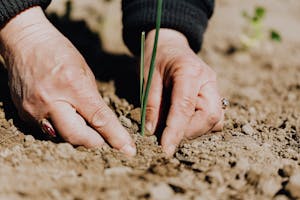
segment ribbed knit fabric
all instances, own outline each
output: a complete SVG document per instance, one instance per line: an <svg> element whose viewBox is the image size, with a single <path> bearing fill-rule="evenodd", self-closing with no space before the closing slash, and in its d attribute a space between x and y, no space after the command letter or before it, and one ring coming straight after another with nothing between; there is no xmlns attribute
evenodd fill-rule
<svg viewBox="0 0 300 200"><path fill-rule="evenodd" d="M200 51L204 32L207 26L207 23L213 12L214 4L214 0L164 0L163 5L162 23L161 28L170 28L181 32L186 36L192 49L196 52ZM140 49L140 42L141 32L144 31L148 32L155 28L157 0L122 0L123 20L123 38L125 43L134 55L139 55Z"/></svg>
<svg viewBox="0 0 300 200"><path fill-rule="evenodd" d="M31 7L36 6L40 6L44 9L50 4L51 0L0 0L0 25L1 27L5 25L9 20L17 15L21 12Z"/></svg>

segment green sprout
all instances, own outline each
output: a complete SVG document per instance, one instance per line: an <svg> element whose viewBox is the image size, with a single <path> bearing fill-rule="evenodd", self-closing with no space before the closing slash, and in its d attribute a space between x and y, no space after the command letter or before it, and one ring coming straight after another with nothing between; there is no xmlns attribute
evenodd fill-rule
<svg viewBox="0 0 300 200"><path fill-rule="evenodd" d="M277 42L281 42L282 40L282 38L280 34L275 30L271 30L270 32L270 36L271 40Z"/></svg>
<svg viewBox="0 0 300 200"><path fill-rule="evenodd" d="M145 32L142 32L141 41L141 49L140 66L140 99L141 111L143 108L143 103L144 87L144 68L145 52L144 54L145 48Z"/></svg>
<svg viewBox="0 0 300 200"><path fill-rule="evenodd" d="M162 10L163 0L157 0L157 8L156 25L156 29L154 43L153 47L151 60L149 73L148 74L148 79L147 81L145 90L143 89L144 85L144 73L145 65L144 61L145 43L145 33L142 33L141 42L141 56L140 75L140 89L141 95L140 93L141 107L141 135L144 136L145 132L145 127L146 111L146 107L148 100L149 93L152 81L153 74L155 66L155 64L157 49L159 34L161 23Z"/></svg>
<svg viewBox="0 0 300 200"><path fill-rule="evenodd" d="M266 12L264 8L262 7L256 7L254 14L252 16L247 13L248 12L243 12L243 16L249 24L249 29L248 29L246 34L242 36L241 41L243 46L247 49L251 47L257 46L262 38L263 34L263 20L266 14Z"/></svg>
<svg viewBox="0 0 300 200"><path fill-rule="evenodd" d="M264 34L263 27L263 21L266 15L266 11L265 8L261 7L256 7L254 13L251 15L244 11L242 15L248 23L248 28L242 36L241 38L241 42L244 48L248 49L252 47L258 46L263 38ZM270 33L270 40L279 42L281 41L281 37L279 33L275 30L271 30Z"/></svg>

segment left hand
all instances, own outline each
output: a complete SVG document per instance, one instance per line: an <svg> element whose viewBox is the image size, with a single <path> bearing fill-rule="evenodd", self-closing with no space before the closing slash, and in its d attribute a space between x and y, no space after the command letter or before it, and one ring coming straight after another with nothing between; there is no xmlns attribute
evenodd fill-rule
<svg viewBox="0 0 300 200"><path fill-rule="evenodd" d="M169 156L173 155L178 145L185 137L191 139L210 132L222 130L223 126L224 113L222 109L221 97L220 97L217 86L216 73L195 54L190 47L185 36L179 32L169 29L161 29L158 45L156 62L148 103L146 107L146 127L152 134L156 131L162 116L167 114L166 125L162 135L161 143L164 150ZM155 30L148 33L146 40L145 57L145 83L147 80L152 52ZM166 101L163 94L168 90L172 91L169 94L170 103L167 107L163 107Z"/></svg>

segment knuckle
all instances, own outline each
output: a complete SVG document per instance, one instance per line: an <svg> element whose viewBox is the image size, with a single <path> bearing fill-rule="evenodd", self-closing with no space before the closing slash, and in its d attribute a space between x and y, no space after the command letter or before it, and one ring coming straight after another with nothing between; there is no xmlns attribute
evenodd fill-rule
<svg viewBox="0 0 300 200"><path fill-rule="evenodd" d="M196 106L196 102L194 97L188 96L183 96L178 106L179 111L183 114L188 117L191 117L193 114Z"/></svg>
<svg viewBox="0 0 300 200"><path fill-rule="evenodd" d="M112 112L104 105L102 105L93 113L89 119L89 122L92 126L101 131L102 130L106 127L112 122L113 116Z"/></svg>
<svg viewBox="0 0 300 200"><path fill-rule="evenodd" d="M73 69L68 65L61 65L60 69L59 70L59 76L58 76L60 81L65 83L67 84L71 84L75 82L77 80L78 80L77 72L75 70L71 70Z"/></svg>
<svg viewBox="0 0 300 200"><path fill-rule="evenodd" d="M147 115L154 115L158 112L158 108L156 106L152 105L149 105L149 103L146 107L146 111Z"/></svg>
<svg viewBox="0 0 300 200"><path fill-rule="evenodd" d="M74 145L81 145L82 143L82 138L79 134L75 134L75 133L70 132L65 134L64 134L63 138L68 142Z"/></svg>
<svg viewBox="0 0 300 200"><path fill-rule="evenodd" d="M31 104L27 101L22 101L21 107L23 108L20 108L26 112L30 113L32 109L32 108Z"/></svg>

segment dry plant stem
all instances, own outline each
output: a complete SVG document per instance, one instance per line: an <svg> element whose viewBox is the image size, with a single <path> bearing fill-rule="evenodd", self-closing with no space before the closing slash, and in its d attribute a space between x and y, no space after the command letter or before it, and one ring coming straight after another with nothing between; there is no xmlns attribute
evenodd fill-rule
<svg viewBox="0 0 300 200"><path fill-rule="evenodd" d="M151 85L153 74L155 66L156 55L157 51L157 45L159 36L159 32L161 24L162 7L163 1L164 0L158 0L157 9L156 28L156 32L155 37L154 44L153 48L151 61L150 68L147 81L146 88L144 92L142 106L141 125L141 135L144 136L145 132L145 128L146 110L146 106L148 101L148 97Z"/></svg>

